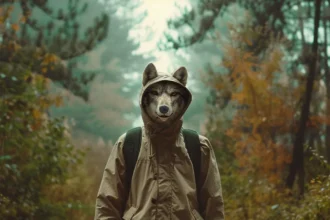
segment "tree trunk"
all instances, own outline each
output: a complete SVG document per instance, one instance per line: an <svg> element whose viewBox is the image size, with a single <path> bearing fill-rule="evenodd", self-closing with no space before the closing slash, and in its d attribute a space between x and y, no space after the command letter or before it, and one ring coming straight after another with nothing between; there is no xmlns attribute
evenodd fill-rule
<svg viewBox="0 0 330 220"><path fill-rule="evenodd" d="M316 73L316 67L318 51L318 31L320 18L320 14L321 0L315 0L314 28L314 37L313 41L311 58L310 60L306 85L306 88L304 100L301 111L301 115L299 127L295 138L294 143L292 157L292 161L290 165L289 173L286 184L290 188L292 188L297 172L299 176L299 183L298 181L299 192L302 197L304 193L304 151L303 147L304 143L306 126L309 116L309 112L312 95L313 90L313 86Z"/></svg>
<svg viewBox="0 0 330 220"><path fill-rule="evenodd" d="M330 78L329 73L328 58L327 49L328 45L327 36L327 18L323 18L324 39L324 55L325 63L324 61L325 69L325 75L326 95L326 116L329 117L330 117ZM327 160L330 165L330 125L327 120L326 125L326 137L325 141L326 155Z"/></svg>
<svg viewBox="0 0 330 220"><path fill-rule="evenodd" d="M325 141L325 146L326 158L328 162L329 165L330 163L330 125L327 120L326 125L326 131L325 136L326 134ZM326 116L329 117L330 117L330 86L329 77L328 75L326 80L327 81L326 90ZM329 73L327 73L325 74L329 75Z"/></svg>
<svg viewBox="0 0 330 220"><path fill-rule="evenodd" d="M305 42L304 31L304 21L301 8L301 3L298 4L298 9L300 13L299 14L299 25L301 36L301 38L303 49L305 45L306 40Z"/></svg>

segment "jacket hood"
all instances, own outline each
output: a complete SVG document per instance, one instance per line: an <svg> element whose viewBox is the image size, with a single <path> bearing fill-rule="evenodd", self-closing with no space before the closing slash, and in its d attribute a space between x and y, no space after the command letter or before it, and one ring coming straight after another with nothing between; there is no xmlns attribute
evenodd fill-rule
<svg viewBox="0 0 330 220"><path fill-rule="evenodd" d="M192 100L192 96L190 91L186 88L187 76L188 76L186 68L181 67L176 71L172 74L164 73L159 73L151 62L146 68L143 74L143 85L142 89L140 93L139 102L142 117L147 134L151 137L158 137L159 135L163 138L167 138L171 139L171 137L177 136L181 129L183 121L182 117L188 108ZM176 84L180 86L185 92L185 106L177 117L171 120L171 122L166 123L161 123L153 121L147 114L143 105L143 98L148 88L153 85L162 82L171 82Z"/></svg>

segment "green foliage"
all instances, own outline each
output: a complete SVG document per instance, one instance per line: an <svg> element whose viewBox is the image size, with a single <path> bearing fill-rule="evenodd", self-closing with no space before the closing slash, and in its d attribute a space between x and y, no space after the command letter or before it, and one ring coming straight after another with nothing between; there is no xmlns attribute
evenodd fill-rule
<svg viewBox="0 0 330 220"><path fill-rule="evenodd" d="M0 216L4 219L50 219L53 217L63 218L66 209L62 204L51 203L45 193L50 185L64 183L68 176L68 172L72 166L81 162L83 152L75 150L68 140L66 133L66 129L63 123L63 118L59 118L49 119L46 113L51 105L55 104L59 104L61 98L48 95L48 81L43 75L32 73L31 66L19 64L11 65L7 63L0 63L0 161ZM42 57L35 58L25 54L26 59L42 59Z"/></svg>
<svg viewBox="0 0 330 220"><path fill-rule="evenodd" d="M298 219L304 220L325 219L330 219L330 176L325 174L330 172L329 166L322 156L317 155L313 150L312 155L307 158L309 163L313 161L312 165L306 165L306 172L317 168L318 175L314 173L314 177L306 185L306 192L304 198L297 199L295 196L297 189L290 191L282 184L275 184L265 178L262 178L255 172L244 173L239 166L239 158L236 158L234 152L234 145L235 141L226 135L223 131L224 123L213 121L209 122L207 128L210 140L215 149L220 172L225 204L225 213L227 219L236 220L244 219L271 220L276 220L281 219L285 220ZM212 126L217 128L212 131Z"/></svg>
<svg viewBox="0 0 330 220"><path fill-rule="evenodd" d="M246 29L243 25L231 26L231 35L228 41L222 44L226 55L222 60L220 66L227 69L226 73L209 71L208 75L210 88L214 90L214 96L209 108L209 119L206 127L208 136L215 147L221 175L225 204L226 215L228 219L268 219L272 220L281 219L330 219L329 189L330 185L329 166L323 157L324 153L322 139L315 145L313 139L309 140L303 156L307 159L304 167L306 184L304 197L298 196L298 188L290 189L286 188L284 178L287 174L287 163L293 137L297 128L294 115L300 115L299 107L299 101L304 91L302 86L292 85L296 78L293 74L287 74L283 60L286 58L282 41L269 41L268 49L261 54L251 52L249 46L259 33L251 27ZM319 128L328 123L327 118L323 113L314 109L307 125L307 132L317 131L323 136L323 130ZM222 104L226 98L227 102Z"/></svg>
<svg viewBox="0 0 330 220"><path fill-rule="evenodd" d="M297 219L302 220L325 219L330 219L330 175L328 176L320 176L310 182L309 187L309 192L306 194L304 199L296 203L285 203L279 206L278 210L274 210L273 213L274 219Z"/></svg>
<svg viewBox="0 0 330 220"><path fill-rule="evenodd" d="M45 73L45 76L70 91L75 95L82 98L86 101L88 100L88 85L96 75L94 71L87 72L79 70L79 74L77 74L77 63L75 59L96 48L107 37L109 24L109 16L105 13L100 11L94 16L90 16L88 8L90 1L85 0L65 1L53 1L25 0L23 1L0 1L0 41L5 41L15 39L16 43L21 46L27 46L31 49L37 48L41 48L67 62L59 62L54 68L38 70L43 67L38 64L38 59L36 64L31 66L31 70L40 73ZM7 51L0 52L0 61L13 62L8 60ZM88 22L81 20L87 12Z"/></svg>
<svg viewBox="0 0 330 220"><path fill-rule="evenodd" d="M46 193L51 202L57 204L62 204L62 207L66 207L65 214L66 219L74 219L85 220L93 219L95 207L95 200L99 187L107 159L110 152L109 147L103 147L95 146L89 149L86 144L76 140L73 145L79 145L81 148L86 149L86 155L84 158L84 163L80 165L77 169L71 171L69 177L65 183L54 184L50 187L48 189Z"/></svg>
<svg viewBox="0 0 330 220"><path fill-rule="evenodd" d="M299 200L293 197L288 191L283 188L276 187L268 182L267 180L254 179L252 174L248 177L244 176L230 175L232 176L222 176L222 183L225 190L224 192L226 216L229 219L234 220L242 219L275 220L280 219L287 220L296 219L303 220L326 219L330 219L330 176L323 176L315 179L308 184L309 189L304 198Z"/></svg>
<svg viewBox="0 0 330 220"><path fill-rule="evenodd" d="M141 3L135 2L126 2L124 7L120 5L125 2L119 2L112 0L101 3L90 4L88 14L80 16L80 27L83 28L88 25L91 21L90 17L96 17L102 12L111 15L107 38L95 49L73 60L78 63L75 74L79 76L81 71L86 72L95 72L98 74L88 86L89 94L89 102L83 102L78 98L70 96L67 102L64 98L64 105L58 108L52 108L50 112L52 116L65 116L73 120L75 124L72 136L77 137L80 132L85 132L96 137L100 137L106 142L110 140L114 142L119 136L132 126L132 121L140 116L140 110L138 105L133 105L133 100L138 103L138 95L141 88L141 80L135 79L134 74L136 74L140 77L140 72L151 59L153 55L148 53L149 58L145 58L145 54L139 54L131 53L139 48L139 41L129 36L131 31L138 22L136 15L141 13L134 10ZM114 12L124 10L122 15ZM109 8L104 7L109 4ZM134 14L134 18L129 15ZM86 2L88 0L81 0Z"/></svg>

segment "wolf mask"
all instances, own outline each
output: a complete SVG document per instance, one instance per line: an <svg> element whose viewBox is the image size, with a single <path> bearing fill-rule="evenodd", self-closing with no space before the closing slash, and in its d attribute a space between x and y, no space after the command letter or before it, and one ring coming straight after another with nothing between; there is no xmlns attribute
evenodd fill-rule
<svg viewBox="0 0 330 220"><path fill-rule="evenodd" d="M171 133L178 129L181 129L182 123L182 117L190 104L192 99L191 93L189 91L186 86L188 75L186 68L181 67L172 74L158 73L153 63L147 65L144 71L142 84L143 86L140 96L140 104L143 121L149 133L162 133L172 131Z"/></svg>

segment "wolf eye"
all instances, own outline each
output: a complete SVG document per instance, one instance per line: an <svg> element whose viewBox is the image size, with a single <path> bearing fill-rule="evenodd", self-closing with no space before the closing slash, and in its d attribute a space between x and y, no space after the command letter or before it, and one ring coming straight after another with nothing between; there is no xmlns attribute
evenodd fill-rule
<svg viewBox="0 0 330 220"><path fill-rule="evenodd" d="M152 95L158 95L158 92L154 90L151 90L149 93Z"/></svg>
<svg viewBox="0 0 330 220"><path fill-rule="evenodd" d="M174 96L176 96L180 94L178 92L174 92L169 95Z"/></svg>

